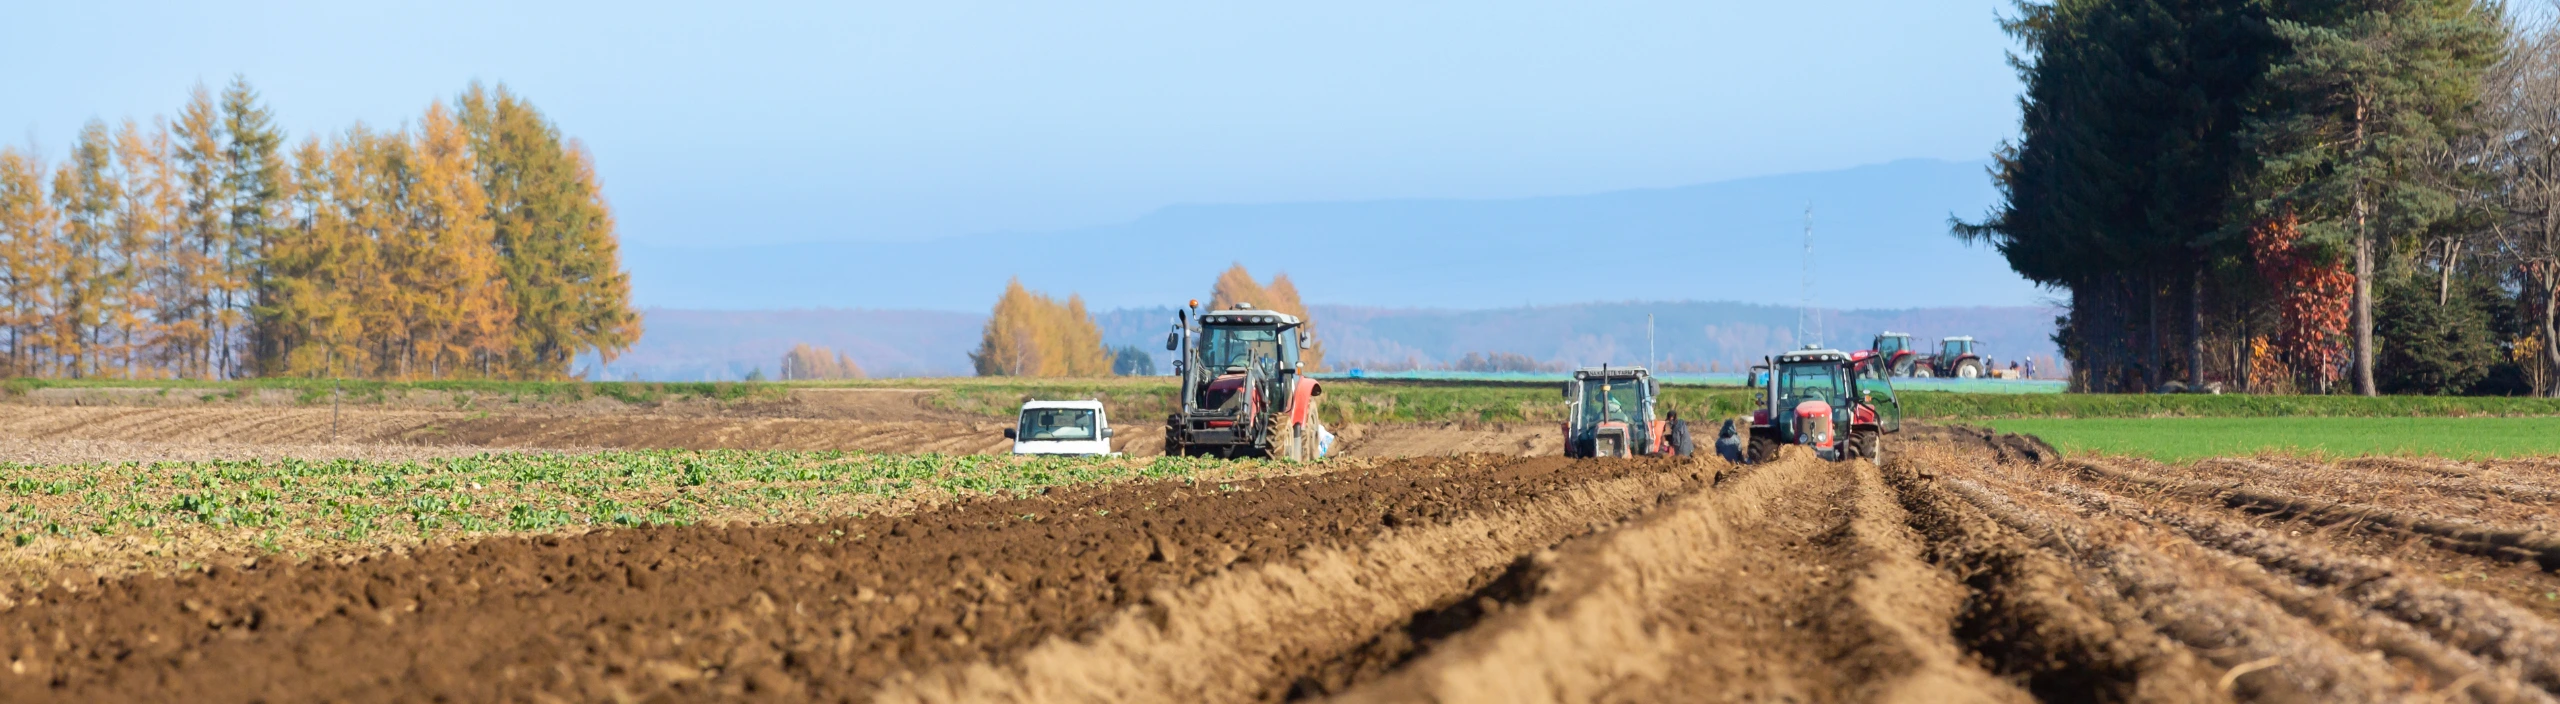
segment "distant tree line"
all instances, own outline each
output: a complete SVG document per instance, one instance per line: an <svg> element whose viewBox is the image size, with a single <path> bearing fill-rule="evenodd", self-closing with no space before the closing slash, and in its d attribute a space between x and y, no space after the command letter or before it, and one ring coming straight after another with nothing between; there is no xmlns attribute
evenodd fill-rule
<svg viewBox="0 0 2560 704"><path fill-rule="evenodd" d="M1071 294L1063 301L1025 288L1017 278L1008 282L985 326L979 347L969 355L977 376L1086 377L1108 375L1132 376L1158 374L1160 369L1153 355L1135 344L1114 349L1102 346L1100 331L1080 296ZM1240 263L1221 273L1212 284L1210 309L1225 309L1239 302L1292 315L1307 322L1306 331L1312 335L1313 323L1294 286L1283 273L1266 285L1256 281ZM1308 371L1322 371L1322 342L1301 354Z"/></svg>
<svg viewBox="0 0 2560 704"><path fill-rule="evenodd" d="M2060 0L2025 3L2005 27L2026 46L2016 61L2026 86L2020 138L2000 151L1994 172L2006 201L1981 222L1955 224L1958 236L1992 244L2027 278L2070 294L2056 337L2080 391L2125 392L2218 381L2256 391L2560 394L2560 215L2560 37L2548 26L2522 27L2499 4L2477 0Z"/></svg>
<svg viewBox="0 0 2560 704"><path fill-rule="evenodd" d="M781 365L781 378L786 381L803 380L840 380L861 379L867 377L862 369L848 356L823 347L802 343L796 345L784 355Z"/></svg>
<svg viewBox="0 0 2560 704"><path fill-rule="evenodd" d="M291 144L247 81L237 78L217 97L199 86L173 120L88 122L58 165L18 148L0 147L0 355L0 375L213 379L258 376L547 379L568 376L573 358L592 353L609 362L642 334L619 259L613 222L588 153L518 95L474 85L450 104L432 103L413 125L385 132L362 125Z"/></svg>

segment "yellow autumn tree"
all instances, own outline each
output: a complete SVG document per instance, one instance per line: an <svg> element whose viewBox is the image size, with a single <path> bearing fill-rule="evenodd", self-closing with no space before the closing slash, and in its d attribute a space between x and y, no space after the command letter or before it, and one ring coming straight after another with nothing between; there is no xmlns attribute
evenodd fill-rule
<svg viewBox="0 0 2560 704"><path fill-rule="evenodd" d="M410 161L412 182L409 202L414 248L398 275L411 297L409 316L410 374L438 378L461 375L485 376L512 346L513 309L506 295L495 243L495 233L464 130L442 103L433 103L423 117Z"/></svg>
<svg viewBox="0 0 2560 704"><path fill-rule="evenodd" d="M6 362L0 362L0 376L37 375L50 372L43 362L50 352L46 323L52 318L51 297L62 250L55 238L56 218L44 186L43 165L33 156L12 147L0 147L0 335L5 335Z"/></svg>
<svg viewBox="0 0 2560 704"><path fill-rule="evenodd" d="M1064 304L1044 294L1029 291L1017 279L1011 280L996 304L983 333L981 347L970 355L976 372L982 376L1077 377L1107 376L1111 370L1111 356L1101 343L1101 334L1080 296L1071 295Z"/></svg>
<svg viewBox="0 0 2560 704"><path fill-rule="evenodd" d="M1248 303L1257 309L1277 311L1296 317L1304 323L1300 334L1314 338L1317 327L1293 283L1285 273L1278 274L1266 285L1258 282L1241 263L1236 263L1219 275L1213 285L1211 304L1213 309L1227 309L1238 303ZM1313 346L1302 353L1301 360L1309 371L1323 371L1324 348L1321 338L1317 338Z"/></svg>
<svg viewBox="0 0 2560 704"><path fill-rule="evenodd" d="M847 356L824 347L802 343L795 345L783 358L781 375L783 380L840 380L865 378L864 372Z"/></svg>

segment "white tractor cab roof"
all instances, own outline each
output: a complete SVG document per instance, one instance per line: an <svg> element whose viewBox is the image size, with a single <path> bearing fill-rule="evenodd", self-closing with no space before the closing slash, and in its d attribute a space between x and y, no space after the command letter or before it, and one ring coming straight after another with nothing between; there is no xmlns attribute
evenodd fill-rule
<svg viewBox="0 0 2560 704"><path fill-rule="evenodd" d="M1975 341L1975 338L1971 336L1954 336L1952 337L1942 338L1947 341L1959 341L1970 342Z"/></svg>
<svg viewBox="0 0 2560 704"><path fill-rule="evenodd" d="M1574 379L1593 379L1606 378L1610 379L1625 378L1631 378L1639 376L1650 376L1648 371L1643 367L1622 367L1613 366L1604 368L1596 367L1585 367L1577 369L1574 373Z"/></svg>
<svg viewBox="0 0 2560 704"><path fill-rule="evenodd" d="M1250 303L1237 303L1233 309L1221 311L1213 311L1201 314L1200 321L1203 325L1236 324L1273 324L1283 328L1298 326L1301 321L1296 317L1276 311L1253 309Z"/></svg>
<svg viewBox="0 0 2560 704"><path fill-rule="evenodd" d="M1850 355L1839 350L1809 346L1805 349L1788 352L1778 356L1777 362L1781 364L1815 362L1826 362L1844 363L1850 360Z"/></svg>

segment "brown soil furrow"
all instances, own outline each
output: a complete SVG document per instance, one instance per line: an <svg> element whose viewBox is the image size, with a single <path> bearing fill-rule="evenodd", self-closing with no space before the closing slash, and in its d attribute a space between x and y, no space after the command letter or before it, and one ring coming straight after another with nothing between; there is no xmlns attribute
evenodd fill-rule
<svg viewBox="0 0 2560 704"><path fill-rule="evenodd" d="M2375 649L2422 677L2413 684L2420 690L2460 690L2476 701L2550 702L2549 694L2539 688L2548 668L2529 662L2547 651L2538 632L2549 628L2530 616L2477 594L2454 595L2428 585L2381 582L2389 575L2369 564L2358 567L2306 547L2279 541L2254 529L2145 505L2122 497L2069 483L2023 481L2006 484L2014 492L2042 492L2067 504L2129 522L2138 533L2164 526L2184 539L2150 540L2156 549L2194 564L2221 564L2220 577L2250 589L2294 615L2327 630L2333 640ZM2230 563L2208 549L2253 560ZM2232 530L2258 534L2253 539ZM2351 577L2337 570L2355 570Z"/></svg>
<svg viewBox="0 0 2560 704"><path fill-rule="evenodd" d="M338 564L273 564L101 582L75 591L49 588L0 613L0 652L14 659L0 679L0 700L307 700L556 698L590 700L670 694L682 700L752 693L785 700L862 698L892 674L968 662L1003 661L1058 636L1089 632L1106 616L1238 565L1276 564L1309 549L1355 549L1396 528L1445 524L1605 482L1663 475L1666 463L1463 459L1346 466L1336 473L1239 483L1232 489L1160 483L1058 490L1044 497L970 502L923 514L796 525L635 529L536 539L503 538Z"/></svg>
<svg viewBox="0 0 2560 704"><path fill-rule="evenodd" d="M1342 695L1346 701L1575 701L1769 697L1826 700L2025 700L2025 695L1967 663L1946 627L1962 603L1960 587L1918 559L1919 548L1872 464L1822 463L1792 452L1785 461L1756 469L1708 494L1690 496L1627 527L1563 545L1540 568L1532 598L1435 647L1399 671ZM1795 563L1762 551L1789 542L1808 560ZM1764 599L1785 602L1747 614L1737 607Z"/></svg>
<svg viewBox="0 0 2560 704"><path fill-rule="evenodd" d="M2548 521L2547 506L2560 500L2560 489L2521 484L2486 481L2479 477L2462 478L2386 476L2344 465L2329 465L2299 460L2263 460L2243 458L2225 458L2199 461L2181 468L2188 474L2211 474L2210 479L2276 482L2300 492L2332 496L2354 496L2365 502L2408 510L2422 510L2525 523Z"/></svg>
<svg viewBox="0 0 2560 704"><path fill-rule="evenodd" d="M2294 599L2337 601L2395 619L2396 628L2374 626L2363 640L2398 647L2413 659L2428 660L2444 682L2471 672L2490 673L2475 685L2516 691L2518 679L2543 691L2497 696L2550 702L2550 693L2560 693L2560 626L2489 595L2404 576L2395 564L2334 555L2318 547L2293 541L2251 526L2167 505L2145 505L2096 489L2054 484L2048 488L2082 505L2175 529L2202 546L2250 559L2308 588L2324 590L2315 595L2288 594ZM2446 644L2493 663L2494 670L2469 657L2451 658L2428 651ZM2406 643L2401 627L2425 631L2424 643Z"/></svg>
<svg viewBox="0 0 2560 704"><path fill-rule="evenodd" d="M2298 521L2315 525L2350 525L2365 530L2395 531L2434 540L2450 548L2483 555L2535 562L2547 570L2560 571L2560 535L2528 528L2396 510L2346 500L2306 496L2281 490L2230 485L2213 485L2162 478L2100 462L2075 460L2066 466L2097 478L2137 485L2168 493L2213 498L2227 507L2280 520Z"/></svg>
<svg viewBox="0 0 2560 704"><path fill-rule="evenodd" d="M2154 547L2146 537L2121 522L2093 521L2068 509L2046 505L2031 487L2010 486L1986 473L1942 478L1945 487L2013 530L2038 539L2042 547L2065 556L2087 581L2135 605L2154 628L2227 672L2224 681L2245 698L2284 701L2396 701L2411 695L2417 688L2388 667L2331 638L2323 629L2268 602L2244 584L2235 584L2222 563L2191 561Z"/></svg>
<svg viewBox="0 0 2560 704"><path fill-rule="evenodd" d="M1512 507L1466 516L1450 523L1393 531L1357 548L1308 551L1292 560L1233 570L1177 590L1158 591L1085 638L1055 638L1010 661L977 663L918 674L885 687L877 702L1036 701L1190 702L1241 701L1288 690L1298 672L1314 669L1429 606L1468 592L1481 575L1517 561L1525 554L1628 515L1680 488L1686 474L1652 474L1587 485Z"/></svg>
<svg viewBox="0 0 2560 704"><path fill-rule="evenodd" d="M1979 509L1952 496L1937 484L1934 467L1953 461L1977 461L1970 458L1951 458L1943 448L1928 447L1905 453L1885 471L1917 529L1930 540L1930 559L1941 568L1961 576L1972 595L1956 622L1956 635L1997 673L2014 679L2040 699L2057 701L2194 702L2229 698L2215 687L2222 670L2204 666L2192 652L2173 643L2141 619L2138 611L2113 592L2090 589L2055 554L2036 548L2035 541L1991 519Z"/></svg>

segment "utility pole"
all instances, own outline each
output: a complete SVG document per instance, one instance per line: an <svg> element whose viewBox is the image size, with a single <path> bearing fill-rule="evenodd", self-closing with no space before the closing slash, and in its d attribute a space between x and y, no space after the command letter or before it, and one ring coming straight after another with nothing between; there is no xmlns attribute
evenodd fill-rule
<svg viewBox="0 0 2560 704"><path fill-rule="evenodd" d="M1800 295L1801 300L1797 333L1799 344L1816 345L1821 344L1822 328L1815 293L1814 266L1814 221L1812 204L1807 204L1804 217L1804 249Z"/></svg>
<svg viewBox="0 0 2560 704"><path fill-rule="evenodd" d="M1660 371L1657 366L1657 358L1655 354L1654 315L1648 312L1647 320L1648 348L1648 370L1656 373Z"/></svg>

